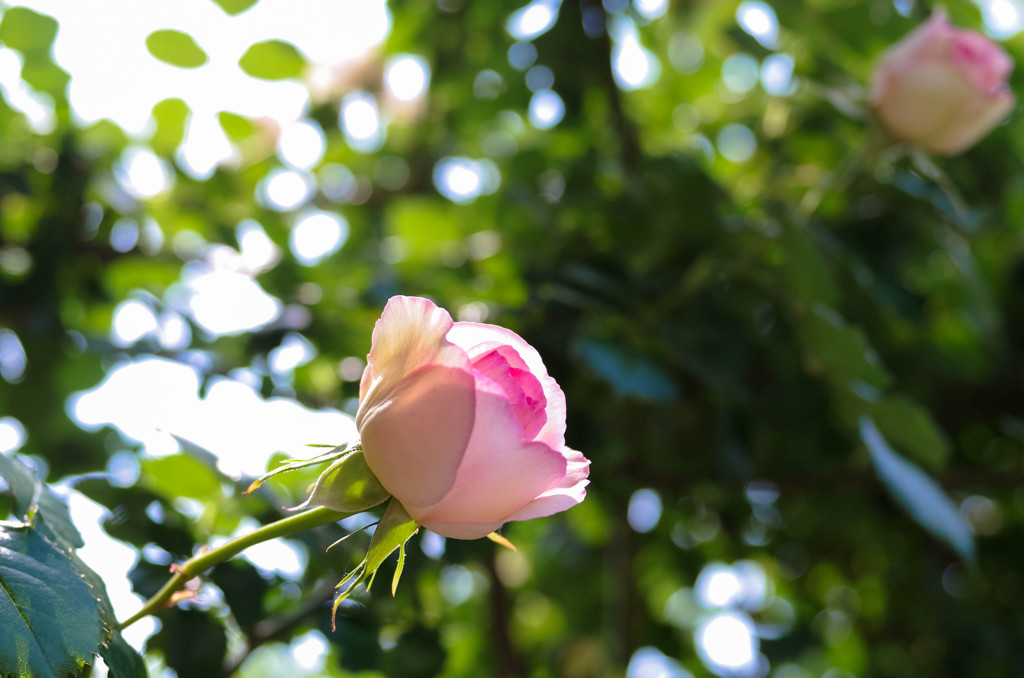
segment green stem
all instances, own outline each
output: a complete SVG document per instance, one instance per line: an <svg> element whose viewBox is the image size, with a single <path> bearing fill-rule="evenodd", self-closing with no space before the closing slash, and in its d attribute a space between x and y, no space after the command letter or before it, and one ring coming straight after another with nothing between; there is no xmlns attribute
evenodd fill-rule
<svg viewBox="0 0 1024 678"><path fill-rule="evenodd" d="M868 130L867 137L861 147L847 154L834 169L825 176L820 183L805 194L798 208L799 223L807 224L825 197L831 193L844 191L864 166L869 159L898 143L891 136L879 127L875 126Z"/></svg>
<svg viewBox="0 0 1024 678"><path fill-rule="evenodd" d="M122 630L139 620L168 606L174 594L183 588L187 582L215 565L236 555L250 546L273 539L294 534L301 531L333 523L353 514L335 511L324 507L318 507L265 525L254 531L231 540L213 549L198 553L175 569L174 574L154 596L150 598L138 612L119 625Z"/></svg>

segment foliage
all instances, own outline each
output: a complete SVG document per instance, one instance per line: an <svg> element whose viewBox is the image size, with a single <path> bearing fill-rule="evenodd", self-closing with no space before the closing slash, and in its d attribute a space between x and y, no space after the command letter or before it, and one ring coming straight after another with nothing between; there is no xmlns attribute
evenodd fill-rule
<svg viewBox="0 0 1024 678"><path fill-rule="evenodd" d="M332 525L293 537L309 560L294 580L235 558L202 578L205 596L160 614L161 628L146 644L147 661L187 676L303 674L284 647L323 637L322 676L616 676L651 646L695 676L710 675L700 634L722 613L756 623L759 651L775 676L1009 677L1024 674L1024 570L1019 546L1024 526L1024 171L1018 114L962 156L937 160L883 145L859 101L877 55L928 15L931 3L773 0L779 33L772 41L743 29L733 0L679 0L657 18L644 17L645 2L562 2L553 25L530 40L515 41L506 26L519 3L395 0L388 40L312 100L306 117L323 131L326 150L305 176L316 189L305 204L284 210L266 199L267 181L283 167L276 127L223 110L217 118L237 157L200 178L174 154L198 112L173 96L155 106L150 131L135 139L110 122L76 123L67 100L68 75L52 57L57 22L28 8L4 9L0 41L23 58L22 80L53 103L53 130L35 128L7 97L0 104L0 411L25 427L23 452L48 482L72 487L110 510L104 529L139 552L131 583L142 597L157 592L171 563L303 500L316 474L298 469L243 495L253 478L227 474L214 455L184 440L175 456L153 457L128 432L82 430L67 413L70 396L95 387L113 367L156 357L196 368L202 395L226 378L248 379L260 395L352 412L373 324L392 293L427 295L458 317L507 325L537 347L569 401L567 442L593 461L588 500L564 515L505 527L516 553L484 540L438 544L422 532L408 543L401 587L377 586L341 604L331 632L333 584L356 567L371 538L363 533L328 551L348 531ZM58 585L66 616L52 615L74 666L49 662L62 677L99 653L117 676L138 675L138 662L116 631L99 583L74 555L76 532L59 500L11 457L2 456L0 581L11 600ZM194 277L239 252L254 222L280 255L257 270L234 269L280 301L280 313L253 330L217 334L205 328L187 302ZM313 67L297 47L276 39L251 45L241 58L242 71L262 79L309 78ZM294 234L311 209L344 217L347 240L316 263L297 255ZM362 146L339 126L343 103L353 91L375 96L388 127L380 143ZM403 103L385 89L385 63L404 53L422 57L431 69L427 98ZM124 163L140 146L153 148L174 177L170 188L151 196L127 191ZM214 51L195 36L160 30L146 43L156 57L197 74ZM110 325L128 301L165 323L185 323L188 341L174 343L156 330L119 342ZM703 587L719 566L764 577L763 596L712 601ZM661 64L656 82L633 90L612 67L631 37ZM481 182L480 195L444 197L436 183L444 167L468 171ZM271 354L299 336L314 349L305 364L275 371ZM530 101L551 89L565 106L558 123L530 121ZM979 28L982 16L973 2L945 3L954 23ZM113 472L126 458L137 460L138 480L122 483ZM239 21L255 2L216 2ZM789 63L794 77L778 87L765 73ZM7 638L0 639L0 668L13 669ZM45 584L10 578L37 567ZM1024 47L1018 34L1004 44L1021 61ZM344 443L317 439L295 429L296 443ZM35 654L27 675L48 675ZM0 597L4 634L11 613ZM394 555L379 574L391 581Z"/></svg>

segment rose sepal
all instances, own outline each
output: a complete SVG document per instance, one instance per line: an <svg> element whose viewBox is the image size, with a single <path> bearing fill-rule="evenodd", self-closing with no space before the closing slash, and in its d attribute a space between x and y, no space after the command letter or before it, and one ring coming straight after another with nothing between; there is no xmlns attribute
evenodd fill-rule
<svg viewBox="0 0 1024 678"><path fill-rule="evenodd" d="M382 503L391 496L368 467L362 449L355 449L339 458L320 474L308 499L294 509L302 509L312 506L323 506L337 511L354 513L364 511Z"/></svg>
<svg viewBox="0 0 1024 678"><path fill-rule="evenodd" d="M404 551L406 542L419 531L419 526L401 503L392 497L384 513L376 527L365 559L336 585L339 591L332 610L332 631L334 627L334 618L341 603L349 597L358 586L365 583L368 591L380 565L396 550L399 550L399 559L392 582L392 595L394 595L404 566Z"/></svg>

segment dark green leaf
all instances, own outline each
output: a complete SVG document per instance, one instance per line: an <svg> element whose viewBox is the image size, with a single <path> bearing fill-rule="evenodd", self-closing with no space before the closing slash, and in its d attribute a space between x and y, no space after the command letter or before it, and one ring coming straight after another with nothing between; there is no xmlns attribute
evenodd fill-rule
<svg viewBox="0 0 1024 678"><path fill-rule="evenodd" d="M295 46L290 43L278 40L270 40L252 45L240 59L239 65L245 73L253 77L268 80L278 80L298 77L305 68L305 59Z"/></svg>
<svg viewBox="0 0 1024 678"><path fill-rule="evenodd" d="M823 260L823 253L817 245L807 227L803 227L788 223L782 226L781 244L784 250L784 260L782 264L782 276L796 295L809 306L820 303L833 308L838 300L838 293L831 276Z"/></svg>
<svg viewBox="0 0 1024 678"><path fill-rule="evenodd" d="M76 674L97 653L101 640L101 623L96 599L64 550L44 537L40 531L32 528L10 529L0 527L0 630L0 675L14 674L22 678L64 678L69 674Z"/></svg>
<svg viewBox="0 0 1024 678"><path fill-rule="evenodd" d="M881 433L898 448L911 454L920 461L935 469L943 467L949 456L950 450L949 442L935 423L928 411L916 402L901 396L892 396L869 404L868 411Z"/></svg>
<svg viewBox="0 0 1024 678"><path fill-rule="evenodd" d="M91 592L98 605L102 634L102 640L98 652L110 670L110 678L146 678L147 674L145 663L140 654L126 642L118 627L118 623L108 596L104 582L97 574L77 557L73 555L72 562Z"/></svg>
<svg viewBox="0 0 1024 678"><path fill-rule="evenodd" d="M929 476L916 466L893 451L870 417L864 416L860 422L860 432L879 477L894 498L915 521L936 537L950 545L966 562L973 562L975 557L974 540L966 521L943 489Z"/></svg>
<svg viewBox="0 0 1024 678"><path fill-rule="evenodd" d="M166 29L161 29L150 34L146 39L146 47L154 57L171 65L183 68L195 68L207 63L208 57L191 36L176 30Z"/></svg>
<svg viewBox="0 0 1024 678"><path fill-rule="evenodd" d="M269 584L252 565L242 559L234 559L216 566L210 574L210 578L222 591L225 599L237 623L244 629L250 628L262 619L264 614L263 596L269 588Z"/></svg>
<svg viewBox="0 0 1024 678"><path fill-rule="evenodd" d="M47 527L51 530L70 547L79 548L84 545L83 539L71 520L67 505L46 485L36 478L34 471L13 457L0 453L0 476L6 479L11 491L15 498L15 512L18 518L24 520L32 513L34 507L38 507L38 512L44 519Z"/></svg>
<svg viewBox="0 0 1024 678"><path fill-rule="evenodd" d="M588 365L611 384L617 393L624 396L635 396L658 402L673 401L678 395L674 383L661 371L657 365L645 357L631 354L610 343L591 340L582 340L579 344L580 353Z"/></svg>
<svg viewBox="0 0 1024 678"><path fill-rule="evenodd" d="M446 661L447 654L441 644L439 632L435 629L418 627L406 632L399 637L397 645L385 656L386 675L395 678L429 678L441 674Z"/></svg>
<svg viewBox="0 0 1024 678"><path fill-rule="evenodd" d="M803 319L798 329L805 351L805 362L811 372L821 374L837 385L848 387L859 381L877 388L883 388L889 384L889 374L880 363L876 353L869 345L863 333L859 329L848 326L843 318L829 308L819 305Z"/></svg>
<svg viewBox="0 0 1024 678"><path fill-rule="evenodd" d="M161 630L151 638L147 647L158 649L162 652L169 667L175 670L180 677L199 678L220 678L222 674L222 665L227 649L227 641L224 626L213 618L209 613L197 610L178 610L163 618Z"/></svg>

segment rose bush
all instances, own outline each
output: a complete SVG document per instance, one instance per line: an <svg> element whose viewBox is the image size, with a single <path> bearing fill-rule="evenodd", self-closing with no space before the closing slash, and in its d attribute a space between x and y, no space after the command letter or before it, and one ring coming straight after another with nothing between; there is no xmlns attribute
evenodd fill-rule
<svg viewBox="0 0 1024 678"><path fill-rule="evenodd" d="M472 539L486 536L508 521L535 518L562 511L584 500L590 462L580 453L565 446L565 398L557 383L549 376L537 351L512 331L488 324L454 322L446 311L425 298L392 297L373 330L372 346L360 387L360 404L356 419L367 466L417 523L448 538Z"/></svg>
<svg viewBox="0 0 1024 678"><path fill-rule="evenodd" d="M980 33L958 29L949 23L943 11L936 11L929 20L883 54L876 65L871 84L870 100L885 127L895 135L929 152L946 155L956 154L968 148L1009 114L1015 100L1006 83L1014 65L1006 52Z"/></svg>

